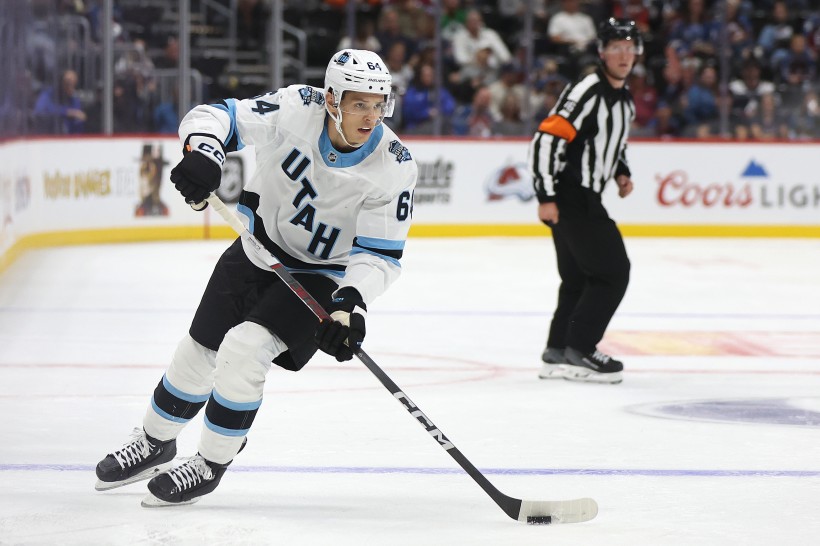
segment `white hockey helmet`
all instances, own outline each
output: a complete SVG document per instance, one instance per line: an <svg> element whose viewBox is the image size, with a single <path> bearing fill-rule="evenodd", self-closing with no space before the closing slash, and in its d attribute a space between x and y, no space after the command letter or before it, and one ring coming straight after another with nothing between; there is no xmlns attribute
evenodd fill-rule
<svg viewBox="0 0 820 546"><path fill-rule="evenodd" d="M342 96L345 91L354 91L384 95L386 105L384 117L392 116L395 99L392 90L392 77L386 65L378 54L366 50L346 49L340 51L333 55L327 67L324 85L326 92L331 90L336 107L341 103Z"/></svg>

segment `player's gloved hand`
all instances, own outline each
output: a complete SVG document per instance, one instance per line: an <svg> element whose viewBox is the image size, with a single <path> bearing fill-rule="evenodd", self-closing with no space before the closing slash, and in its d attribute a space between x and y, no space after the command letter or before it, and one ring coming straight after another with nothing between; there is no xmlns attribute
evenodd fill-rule
<svg viewBox="0 0 820 546"><path fill-rule="evenodd" d="M214 160L210 159L202 153L194 151L185 154L181 162L173 168L170 175L170 179L189 204L198 204L204 202L211 193L219 187L222 173L221 168ZM203 206L197 210L202 210L206 207Z"/></svg>
<svg viewBox="0 0 820 546"><path fill-rule="evenodd" d="M366 333L365 323L366 313L366 306L360 294L355 288L345 287L338 290L333 300L327 309L332 319L321 322L317 328L315 335L316 342L320 350L335 357L340 362L351 360L353 356L353 350L360 348Z"/></svg>

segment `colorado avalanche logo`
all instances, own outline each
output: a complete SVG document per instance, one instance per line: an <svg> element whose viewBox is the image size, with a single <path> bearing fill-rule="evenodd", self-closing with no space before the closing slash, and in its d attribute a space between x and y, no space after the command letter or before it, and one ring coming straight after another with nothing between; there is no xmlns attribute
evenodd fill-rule
<svg viewBox="0 0 820 546"><path fill-rule="evenodd" d="M404 146L397 140L394 140L389 143L389 152L396 156L398 162L408 161L412 159L408 149Z"/></svg>
<svg viewBox="0 0 820 546"><path fill-rule="evenodd" d="M312 101L320 105L324 105L324 96L315 89L310 87L305 87L298 90L304 105L309 105Z"/></svg>
<svg viewBox="0 0 820 546"><path fill-rule="evenodd" d="M509 197L516 197L524 202L531 200L534 196L534 191L532 183L532 178L529 172L527 165L521 163L515 164L509 163L487 176L485 183L485 189L488 201L499 201Z"/></svg>
<svg viewBox="0 0 820 546"><path fill-rule="evenodd" d="M350 59L350 53L346 51L345 51L338 56L335 61L337 65L343 65L347 63Z"/></svg>

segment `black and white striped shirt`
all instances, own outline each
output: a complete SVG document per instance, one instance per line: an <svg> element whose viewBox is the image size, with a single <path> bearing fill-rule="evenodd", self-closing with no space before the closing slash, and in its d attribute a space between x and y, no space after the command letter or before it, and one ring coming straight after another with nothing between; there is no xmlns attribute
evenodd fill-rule
<svg viewBox="0 0 820 546"><path fill-rule="evenodd" d="M602 71L598 70L573 84L566 86L549 116L542 121L530 145L529 162L536 194L540 203L555 201L555 186L559 179L562 184L579 184L599 194L603 191L607 181L621 174L630 175L626 154L629 127L635 116L635 104L627 88L616 89L611 86Z"/></svg>

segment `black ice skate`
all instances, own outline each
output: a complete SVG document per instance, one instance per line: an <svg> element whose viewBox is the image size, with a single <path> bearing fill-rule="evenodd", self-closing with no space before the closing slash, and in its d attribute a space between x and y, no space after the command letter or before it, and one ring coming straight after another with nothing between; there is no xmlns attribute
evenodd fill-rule
<svg viewBox="0 0 820 546"><path fill-rule="evenodd" d="M174 506L191 504L198 501L200 497L214 490L217 486L228 465L222 465L208 461L198 454L186 460L183 464L153 478L148 484L149 494L141 503L143 507L151 507Z"/></svg>
<svg viewBox="0 0 820 546"><path fill-rule="evenodd" d="M577 381L618 384L622 381L623 363L597 350L591 353L583 353L575 349L567 347L564 352L566 363L564 367L564 378L573 381Z"/></svg>
<svg viewBox="0 0 820 546"><path fill-rule="evenodd" d="M98 478L95 489L99 491L111 489L153 477L171 467L171 461L176 455L176 441L172 440L163 442L147 435L142 428L135 428L132 433L131 440L116 451L106 456L96 467L96 474Z"/></svg>
<svg viewBox="0 0 820 546"><path fill-rule="evenodd" d="M544 379L559 379L564 377L564 365L566 362L564 355L564 350L551 347L546 347L541 358L543 363L539 374L539 378Z"/></svg>
<svg viewBox="0 0 820 546"><path fill-rule="evenodd" d="M200 453L186 460L183 464L153 478L148 484L149 494L143 500L141 505L146 508L187 505L198 501L201 496L211 492L216 488L227 468L232 463L221 464L206 460ZM239 450L240 453L247 443L247 438L245 438Z"/></svg>

